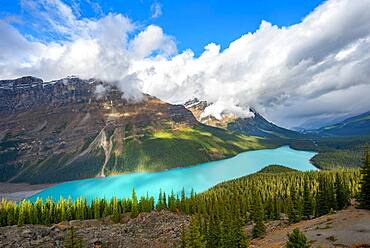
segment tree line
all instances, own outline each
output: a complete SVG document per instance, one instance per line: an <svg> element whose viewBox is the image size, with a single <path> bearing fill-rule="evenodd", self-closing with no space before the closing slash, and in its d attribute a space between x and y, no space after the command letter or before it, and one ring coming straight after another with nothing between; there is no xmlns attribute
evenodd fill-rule
<svg viewBox="0 0 370 248"><path fill-rule="evenodd" d="M142 196L138 198L134 189L130 198L95 199L89 202L84 198L79 198L74 201L70 198L66 199L61 197L58 201L49 198L44 201L39 198L33 203L27 200L17 203L3 199L0 203L0 225L43 224L47 225L67 220L74 220L97 219L111 215L114 222L119 222L122 214L129 213L133 219L140 213L145 212L166 210L188 214L194 214L200 229L204 229L203 225L224 229L237 228L251 221L258 223L268 220L279 219L282 214L287 214L292 222L325 214L331 210L340 209L348 205L349 199L357 193L360 177L360 170L352 169L345 170L305 172L294 172L282 174L262 173L255 174L221 184L201 194L197 194L193 191L187 196L183 190L180 195L160 193L156 202L153 196ZM212 230L214 236L218 236L216 230Z"/></svg>

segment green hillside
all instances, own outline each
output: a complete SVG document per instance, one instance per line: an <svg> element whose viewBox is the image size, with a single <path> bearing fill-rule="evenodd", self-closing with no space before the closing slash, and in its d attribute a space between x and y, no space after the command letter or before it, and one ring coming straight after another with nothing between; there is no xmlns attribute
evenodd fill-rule
<svg viewBox="0 0 370 248"><path fill-rule="evenodd" d="M178 125L174 127L169 124L162 124L160 129L149 126L140 129L119 127L105 130L106 140L112 140L112 147L104 171L104 175L109 175L132 172L159 171L173 168L190 166L201 163L233 156L243 151L275 147L273 143L263 138L238 134L225 130L202 125L186 126ZM104 149L98 145L95 137L85 140L85 145L73 153L62 153L52 154L44 160L38 162L33 166L14 167L15 172L2 173L2 180L8 180L12 174L17 176L13 181L18 182L43 183L57 182L83 178L96 177L101 171L106 157ZM10 140L0 143L0 148L8 144ZM1 168L4 172L11 167Z"/></svg>
<svg viewBox="0 0 370 248"><path fill-rule="evenodd" d="M125 140L124 149L122 153L115 153L111 158L106 168L106 174L112 174L125 172L148 171L156 171L179 167L189 166L208 161L229 157L237 154L243 151L267 148L273 145L262 138L232 133L228 131L203 125L198 125L193 127L182 127L174 129L169 128L156 130L149 129L142 138L132 138Z"/></svg>

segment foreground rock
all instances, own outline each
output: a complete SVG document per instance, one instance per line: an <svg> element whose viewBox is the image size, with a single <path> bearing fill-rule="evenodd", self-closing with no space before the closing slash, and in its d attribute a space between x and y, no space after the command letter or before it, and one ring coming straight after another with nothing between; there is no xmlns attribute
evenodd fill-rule
<svg viewBox="0 0 370 248"><path fill-rule="evenodd" d="M291 225L277 228L268 232L264 238L260 239L255 239L250 242L250 248L262 248L260 247L277 248L284 247L287 240L287 234L291 232L295 228L300 229L306 236L313 248L318 247L323 247L327 248L332 247L370 247L370 212L369 210L356 209L353 205L347 209L342 210L335 214L324 216L310 220L304 221ZM358 246L367 244L368 246Z"/></svg>
<svg viewBox="0 0 370 248"><path fill-rule="evenodd" d="M181 238L182 226L189 226L189 216L166 212L153 212L151 213L142 213L136 219L131 219L127 216L122 217L122 223L114 224L107 220L92 220L63 222L50 227L38 225L26 225L22 227L13 226L0 228L0 247L63 247L65 238L69 229L72 225L76 230L77 235L83 239L85 247L94 247L94 242L100 241L103 247L174 247L178 246Z"/></svg>

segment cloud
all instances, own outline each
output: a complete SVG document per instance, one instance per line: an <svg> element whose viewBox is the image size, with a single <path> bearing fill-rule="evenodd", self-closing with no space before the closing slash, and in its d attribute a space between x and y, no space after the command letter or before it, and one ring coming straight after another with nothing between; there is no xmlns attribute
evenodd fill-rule
<svg viewBox="0 0 370 248"><path fill-rule="evenodd" d="M162 29L160 27L153 25L149 25L146 29L139 33L131 42L131 48L134 54L140 58L144 58L150 55L154 52L160 50L164 56L168 56L173 54L177 51L175 42L174 42L173 38L168 36L164 34Z"/></svg>
<svg viewBox="0 0 370 248"><path fill-rule="evenodd" d="M322 119L330 112L334 117L370 110L370 99L368 95L370 84L370 17L365 10L370 8L370 1L331 0L318 7L298 24L287 27L279 27L263 20L258 30L244 35L234 41L223 52L217 44L207 44L202 55L196 58L190 49L168 59L156 59L135 62L133 69L144 83L143 90L171 102L183 102L192 96L218 104L212 114L217 117L221 112L231 110L230 104L221 104L232 102L234 106L246 108L252 105L272 120L285 126L294 126L299 125L313 118ZM313 115L307 115L313 107L317 110ZM362 103L357 105L357 98L363 99ZM348 93L348 99L343 99ZM351 94L356 90L356 94Z"/></svg>
<svg viewBox="0 0 370 248"><path fill-rule="evenodd" d="M151 16L153 19L157 18L162 15L162 9L161 5L157 2L154 2L151 6Z"/></svg>
<svg viewBox="0 0 370 248"><path fill-rule="evenodd" d="M176 52L176 45L170 36L165 35L160 27L152 25L145 28L131 39L127 38L139 28L130 20L121 14L110 13L98 19L92 19L78 18L69 6L58 0L48 0L34 1L30 0L22 2L22 8L32 14L32 21L40 23L39 29L48 30L48 35L63 38L48 42L33 38L27 39L12 25L0 20L0 30L4 34L0 39L0 78L11 78L26 75L33 75L48 80L65 77L69 75L77 75L82 78L96 78L114 83L122 90L127 98L136 99L140 98L141 92L137 87L139 80L135 72L129 72L130 67L134 60L141 60L154 53L158 56L166 57Z"/></svg>
<svg viewBox="0 0 370 248"><path fill-rule="evenodd" d="M235 113L241 116L250 116L249 107L253 107L273 121L284 126L296 126L315 121L341 117L370 110L370 99L368 95L370 91L370 17L366 10L370 9L370 2L366 0L330 0L319 6L299 23L286 27L279 27L264 20L255 32L243 35L234 41L226 49L221 50L219 45L212 43L208 44L200 56L196 57L190 49L177 53L175 38L164 33L161 27L153 25L140 28L122 14L110 13L97 19L82 18L74 14L71 7L58 0L46 0L36 1L22 1L22 6L31 19L30 23L45 37L49 36L53 39L40 40L29 34L22 34L13 26L4 20L0 22L0 78L7 78L25 75L34 75L47 80L67 76L72 74L85 78L93 77L108 81L112 81L119 86L128 98L138 98L141 91L148 93L173 103L180 103L194 97L214 103L205 114L211 114L218 117L223 113Z"/></svg>

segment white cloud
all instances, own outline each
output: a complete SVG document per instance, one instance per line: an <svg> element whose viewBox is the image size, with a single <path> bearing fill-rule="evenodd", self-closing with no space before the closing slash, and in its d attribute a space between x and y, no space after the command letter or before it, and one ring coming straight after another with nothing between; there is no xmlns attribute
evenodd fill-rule
<svg viewBox="0 0 370 248"><path fill-rule="evenodd" d="M115 14L111 13L99 19L80 19L75 16L71 8L58 0L28 1L21 2L24 10L32 13L36 21L42 23L42 29L46 29L54 37L62 36L62 39L52 42L45 42L34 39L27 39L23 36L12 26L4 21L0 21L0 31L6 35L0 37L0 78L11 78L30 74L48 80L64 77L70 75L77 75L83 78L95 78L114 82L124 93L127 98L138 99L141 94L137 86L139 80L134 72L129 72L130 67L134 60L141 60L155 52L158 56L168 56L176 52L176 46L172 38L164 34L161 28L153 25L147 27L132 39L127 37L138 29L131 20L121 14Z"/></svg>
<svg viewBox="0 0 370 248"><path fill-rule="evenodd" d="M263 20L257 32L246 34L233 42L222 52L217 44L209 44L202 55L197 59L191 51L186 51L169 59L137 61L131 69L138 72L138 76L144 83L142 87L147 92L173 102L183 102L191 96L217 103L213 115L218 116L220 112L232 109L229 104L224 104L224 110L220 106L224 103L234 102L234 106L253 106L274 121L287 126L295 126L326 113L331 113L336 116L350 113L355 114L370 109L369 91L358 91L355 95L363 100L359 105L351 93L355 88L370 89L370 16L365 10L370 9L370 1L331 0L318 7L300 23L287 27L277 27ZM314 115L306 114L314 105L317 110ZM350 99L343 100L347 93Z"/></svg>
<svg viewBox="0 0 370 248"><path fill-rule="evenodd" d="M151 6L151 16L153 19L157 18L162 15L162 9L161 5L157 2L154 2Z"/></svg>
<svg viewBox="0 0 370 248"><path fill-rule="evenodd" d="M131 48L133 52L136 56L140 58L144 58L150 55L156 51L161 50L164 56L168 56L174 54L176 51L176 45L172 38L164 34L162 29L160 27L153 25L149 25L146 29L139 33L131 42Z"/></svg>
<svg viewBox="0 0 370 248"><path fill-rule="evenodd" d="M286 126L295 126L315 120L339 117L370 110L370 52L370 16L367 12L370 7L370 0L329 0L317 8L299 23L288 27L278 27L266 21L262 21L259 29L253 33L249 33L230 43L229 47L222 51L219 45L212 43L206 46L204 52L197 58L190 49L177 54L174 38L165 34L159 26L150 25L139 30L131 20L120 14L111 13L98 19L90 19L80 18L73 14L72 9L58 0L48 0L34 1L22 1L23 8L44 24L38 29L60 39L52 42L41 41L21 35L14 27L4 21L0 22L0 78L8 78L29 74L47 79L60 78L71 74L86 78L91 77L117 82L128 97L135 98L139 96L138 89L176 104L194 97L216 103L206 111L217 117L222 112L236 113L243 117L248 115L249 106L256 108L273 121Z"/></svg>

